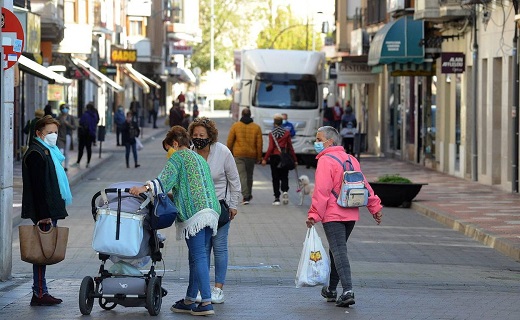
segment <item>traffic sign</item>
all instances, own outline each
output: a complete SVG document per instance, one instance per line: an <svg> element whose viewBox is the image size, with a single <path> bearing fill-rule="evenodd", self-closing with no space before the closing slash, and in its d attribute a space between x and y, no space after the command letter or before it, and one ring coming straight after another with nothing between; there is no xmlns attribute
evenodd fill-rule
<svg viewBox="0 0 520 320"><path fill-rule="evenodd" d="M4 55L2 61L3 69L5 70L13 66L18 60L21 54L24 47L24 43L25 39L24 32L22 26L20 22L14 13L7 9L2 6L1 17L1 21L2 43Z"/></svg>

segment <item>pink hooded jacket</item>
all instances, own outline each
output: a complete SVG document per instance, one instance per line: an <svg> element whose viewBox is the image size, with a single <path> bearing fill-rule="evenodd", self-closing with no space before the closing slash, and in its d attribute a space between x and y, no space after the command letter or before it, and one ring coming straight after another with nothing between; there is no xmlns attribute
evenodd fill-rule
<svg viewBox="0 0 520 320"><path fill-rule="evenodd" d="M347 154L344 150L342 146L332 146L326 148L317 155L318 162L315 174L315 186L312 198L311 206L308 212L308 219L312 218L316 222L320 222L324 223L334 221L355 221L359 220L359 208L344 208L337 205L337 199L331 191L333 189L339 194L343 172L343 167L334 158L324 155L329 154L333 155L343 162L350 158L355 171L361 171L360 165L356 158ZM382 210L381 199L375 194L365 177L366 185L370 195L368 201L367 208L372 215Z"/></svg>

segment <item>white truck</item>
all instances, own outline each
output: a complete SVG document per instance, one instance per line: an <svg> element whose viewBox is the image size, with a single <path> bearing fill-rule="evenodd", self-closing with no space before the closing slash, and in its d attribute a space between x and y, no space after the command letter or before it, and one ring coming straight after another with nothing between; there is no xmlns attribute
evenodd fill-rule
<svg viewBox="0 0 520 320"><path fill-rule="evenodd" d="M242 51L241 57L240 82L239 89L235 97L235 102L239 104L240 113L244 107L250 108L254 122L261 126L263 135L263 152L266 152L268 145L268 134L273 128L273 116L277 113L286 113L289 121L295 126L296 135L291 139L300 163L311 165L315 162L314 142L317 129L322 125L323 89L326 85L325 80L325 67L326 61L324 53L309 51L258 49Z"/></svg>

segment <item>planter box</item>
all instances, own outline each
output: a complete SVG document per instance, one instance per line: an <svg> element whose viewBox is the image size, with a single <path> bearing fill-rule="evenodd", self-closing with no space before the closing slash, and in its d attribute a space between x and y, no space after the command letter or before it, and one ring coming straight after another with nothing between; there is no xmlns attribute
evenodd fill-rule
<svg viewBox="0 0 520 320"><path fill-rule="evenodd" d="M374 182L370 182L370 184L373 189L375 194L379 196L383 205L389 207L398 207L409 208L413 199L414 199L421 189L423 185L426 185L426 183L390 183Z"/></svg>

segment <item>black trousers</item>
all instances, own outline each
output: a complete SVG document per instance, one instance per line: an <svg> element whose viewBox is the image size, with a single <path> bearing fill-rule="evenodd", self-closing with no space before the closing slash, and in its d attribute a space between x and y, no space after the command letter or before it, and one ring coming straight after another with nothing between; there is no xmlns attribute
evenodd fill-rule
<svg viewBox="0 0 520 320"><path fill-rule="evenodd" d="M270 155L270 162L272 181L274 197L279 200L280 196L281 192L285 192L289 191L289 187L288 176L289 170L283 169L277 167L281 159L280 155Z"/></svg>
<svg viewBox="0 0 520 320"><path fill-rule="evenodd" d="M78 154L77 163L79 164L82 158L84 148L86 148L87 154L87 164L89 164L91 159L92 153L92 142L95 138L89 135L85 136L80 136L78 140Z"/></svg>

